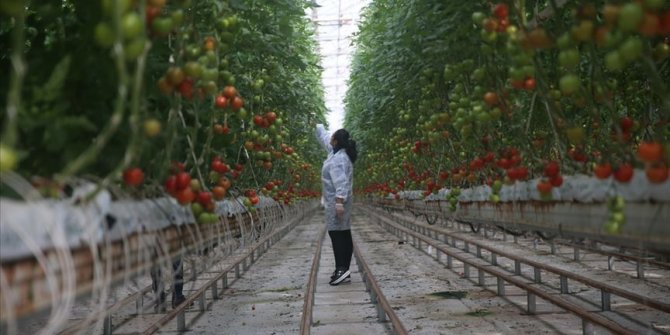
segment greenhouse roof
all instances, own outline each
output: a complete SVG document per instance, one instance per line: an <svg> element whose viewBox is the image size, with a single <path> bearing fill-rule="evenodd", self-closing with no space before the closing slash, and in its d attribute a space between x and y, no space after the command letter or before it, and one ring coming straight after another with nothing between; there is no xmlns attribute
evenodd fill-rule
<svg viewBox="0 0 670 335"><path fill-rule="evenodd" d="M317 0L319 7L314 8L309 14L316 25L316 37L319 45L318 50L321 56L321 65L323 69L322 80L325 91L326 106L328 110L327 119L332 131L342 127L344 116L344 106L343 101L347 88L347 82L351 60L354 49L352 42L353 34L357 31L361 10L368 4L370 0Z"/></svg>

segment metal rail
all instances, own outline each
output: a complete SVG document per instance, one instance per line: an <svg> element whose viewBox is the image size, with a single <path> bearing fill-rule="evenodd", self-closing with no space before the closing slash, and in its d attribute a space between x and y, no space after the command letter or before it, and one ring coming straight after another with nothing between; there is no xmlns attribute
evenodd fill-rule
<svg viewBox="0 0 670 335"><path fill-rule="evenodd" d="M375 204L382 207L388 212L402 213L408 211L416 217L425 216L428 224L432 225L437 222L437 218L441 218L445 223L449 220L470 225L472 231L476 233L483 227L490 227L516 235L508 229L509 222L499 222L488 220L482 220L478 221L471 218L465 219L457 215L445 213L441 207L440 201L434 201L426 202L424 206L418 206L414 203L401 206L397 204L386 201L376 201ZM612 265L611 258L616 257L622 259L634 261L638 264L637 277L641 279L645 278L645 265L653 265L664 268L670 269L670 264L645 257L606 251L586 247L570 243L556 242L559 244L565 244L574 248L574 260L579 261L580 253L580 249L604 254L610 256L608 269L612 270ZM635 248L641 252L646 252L650 255L661 255L667 258L667 253L660 253L644 249L637 249L638 246L633 246L632 240L621 244L616 244L615 236L609 236L607 241L600 236L595 236L591 234L587 234L583 237L588 237L593 241L606 245L630 248ZM558 225L558 228L552 228L551 234L560 235L565 235L574 238L579 236L575 231L571 231L570 225ZM514 224L519 228L523 228L534 232L539 235L542 229L547 229L546 225L533 226L527 223L523 224ZM552 253L554 253L554 245L552 240ZM431 220L427 219L429 215L434 218ZM546 236L540 235L545 240Z"/></svg>
<svg viewBox="0 0 670 335"><path fill-rule="evenodd" d="M442 229L434 227L419 226L405 221L405 224L417 229L408 228L415 231L422 230L421 234L431 236L425 232L430 231L436 234L436 240L441 235L451 238L451 245L455 247L455 239L459 240L464 243L465 251L470 252L471 245L476 249L477 257L481 258L481 251L485 250L491 253L491 259L492 263L497 263L497 257L500 256L515 261L515 274L520 275L520 268L521 264L526 264L535 269L540 269L558 275L561 279L561 291L566 294L568 284L567 280L570 279L601 290L603 295L613 294L648 307L656 309L670 314L670 304L658 301L650 300L646 297L640 295L581 275L542 263L522 258L512 253L506 252L496 248L488 246L480 242L464 237L459 237ZM610 310L609 303L603 303L602 310ZM539 279L541 275L534 275ZM609 300L608 296L605 300Z"/></svg>
<svg viewBox="0 0 670 335"><path fill-rule="evenodd" d="M137 315L141 314L139 309L142 309L144 294L152 290L152 286L148 285L140 290L104 309L60 331L58 335L78 334L90 327L99 320L104 319L103 330L104 335L112 334L114 330L112 323L112 315L134 301L138 310ZM295 225L305 214L305 205L284 209L295 215L294 219L270 235L266 236L256 243L251 249L240 255L232 256L236 261L217 276L222 280L225 289L227 280L221 278L234 268L238 279L240 271L240 264L247 270L247 260L251 259L250 264L256 260L256 252L259 248L258 257L279 239L278 235L287 233L289 228L292 229ZM243 221L238 223L235 219L229 220L225 223L232 227L227 233L240 234L242 229L256 229L258 225L268 225L258 217L244 217ZM193 250L209 246L218 236L201 237L199 245L190 245L187 250ZM207 271L203 267L199 272L194 263L192 263L191 277L184 282L194 282L200 274ZM212 290L212 295L215 300L218 296L217 289L210 281L204 286ZM161 257L159 261L169 260L176 255L172 254ZM180 305L182 311L190 305L195 298L184 304ZM282 221L282 217L287 217L282 214L271 218ZM121 277L128 274L120 274L114 277ZM161 302L155 300L156 307ZM200 305L204 307L204 298ZM200 289L195 294L201 294ZM155 327L156 323L149 327ZM123 323L129 322L126 319ZM197 240L191 236L192 240Z"/></svg>
<svg viewBox="0 0 670 335"><path fill-rule="evenodd" d="M482 283L484 279L484 274L490 274L497 278L497 291L498 295L504 296L504 283L508 282L526 291L528 295L528 314L536 314L535 298L539 297L582 318L584 333L589 335L591 327L589 322L603 327L617 334L634 335L634 331L627 329L597 313L585 309L577 304L566 299L559 295L546 291L537 285L538 281L527 281L522 277L511 275L505 271L496 268L497 264L492 264L478 257L472 258L468 256L463 256L460 249L456 252L436 244L434 240L394 223L389 219L383 216L375 210L371 210L379 223L391 228L396 235L403 233L407 236L413 236L412 243L421 249L421 242L428 244L437 250L436 257L440 258L439 251L447 256L447 267L452 268L453 258L464 264L464 277L469 278L469 267L473 267L479 270L479 278ZM512 255L515 259L515 264L518 257ZM606 300L609 300L609 295Z"/></svg>
<svg viewBox="0 0 670 335"><path fill-rule="evenodd" d="M387 317L390 321L396 335L404 335L409 334L384 295L369 267L362 256L355 242L353 243L354 255L356 258L357 263L364 282L366 286L366 290L370 292L372 302L377 304L377 313L379 321L386 321Z"/></svg>
<svg viewBox="0 0 670 335"><path fill-rule="evenodd" d="M261 252L258 257L266 252L273 245L295 227L307 214L303 212L300 216L296 216L287 224L270 235L262 239L258 242L246 253L228 266L212 279L209 280L196 291L188 296L183 302L146 329L142 334L147 335L155 333L163 326L175 318L177 318L177 328L180 333L186 330L185 311L193 303L197 300L199 305L200 312L205 312L205 307L206 291L211 290L213 300L219 299L218 288L218 282L222 281L222 290L228 288L228 273L235 270L235 280L241 278L241 272L248 270L249 266L257 260L255 250L260 249ZM250 258L249 264L246 262ZM242 265L242 271L239 269Z"/></svg>
<svg viewBox="0 0 670 335"><path fill-rule="evenodd" d="M321 255L322 244L327 228L325 225L322 230L318 235L316 247L316 251L313 258L304 299L303 312L300 327L300 335L309 335L313 321L313 310L317 278Z"/></svg>

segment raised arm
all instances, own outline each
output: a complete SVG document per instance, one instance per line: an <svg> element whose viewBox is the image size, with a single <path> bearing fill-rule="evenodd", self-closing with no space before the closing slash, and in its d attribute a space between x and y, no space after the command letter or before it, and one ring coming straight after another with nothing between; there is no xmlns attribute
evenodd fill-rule
<svg viewBox="0 0 670 335"><path fill-rule="evenodd" d="M320 144L324 149L325 150L330 153L333 150L331 145L330 144L330 134L327 132L322 124L317 124L316 127L316 136Z"/></svg>

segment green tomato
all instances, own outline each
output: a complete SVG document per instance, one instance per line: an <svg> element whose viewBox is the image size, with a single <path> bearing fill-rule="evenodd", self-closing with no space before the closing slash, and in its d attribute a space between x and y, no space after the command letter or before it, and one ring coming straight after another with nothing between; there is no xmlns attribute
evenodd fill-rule
<svg viewBox="0 0 670 335"><path fill-rule="evenodd" d="M96 41L101 47L108 48L112 46L114 42L115 38L114 33L112 28L107 22L101 22L96 25L95 30L95 37Z"/></svg>
<svg viewBox="0 0 670 335"><path fill-rule="evenodd" d="M171 18L173 22L174 27L176 27L182 24L184 19L184 13L182 9L175 9L171 14Z"/></svg>
<svg viewBox="0 0 670 335"><path fill-rule="evenodd" d="M557 39L557 45L559 49L567 49L573 46L573 41L570 33L568 32L567 32L563 34Z"/></svg>
<svg viewBox="0 0 670 335"><path fill-rule="evenodd" d="M569 95L576 92L580 86L580 80L578 76L574 74L567 74L560 78L559 85L561 92L565 95Z"/></svg>
<svg viewBox="0 0 670 335"><path fill-rule="evenodd" d="M246 119L248 115L248 113L246 109L244 108L240 108L240 110L238 112L239 117L242 119Z"/></svg>
<svg viewBox="0 0 670 335"><path fill-rule="evenodd" d="M559 64L564 67L569 68L571 69L576 67L579 63L580 59L580 55L578 50L573 48L573 49L564 50L560 52L558 56Z"/></svg>
<svg viewBox="0 0 670 335"><path fill-rule="evenodd" d="M484 13L480 12L474 12L471 17L472 17L472 20L476 25L481 26L486 16Z"/></svg>
<svg viewBox="0 0 670 335"><path fill-rule="evenodd" d="M11 171L15 169L18 161L17 153L11 148L1 143L0 144L0 172Z"/></svg>
<svg viewBox="0 0 670 335"><path fill-rule="evenodd" d="M608 70L616 72L621 70L624 68L625 64L624 60L623 60L620 52L616 51L612 51L608 53L607 53L605 57L605 66Z"/></svg>
<svg viewBox="0 0 670 335"><path fill-rule="evenodd" d="M160 35L166 35L170 33L170 32L174 27L174 22L172 18L170 17L155 17L152 23L152 30Z"/></svg>
<svg viewBox="0 0 670 335"><path fill-rule="evenodd" d="M125 39L131 40L137 37L142 33L143 29L143 23L141 18L138 13L133 12L125 14L122 18L121 23L121 27L122 33Z"/></svg>
<svg viewBox="0 0 670 335"><path fill-rule="evenodd" d="M203 75L203 71L202 67L199 62L189 61L184 66L184 72L189 76L194 78L198 78Z"/></svg>
<svg viewBox="0 0 670 335"><path fill-rule="evenodd" d="M618 26L622 31L627 32L631 32L637 29L644 17L644 12L642 7L639 3L631 2L623 6L620 11L618 21Z"/></svg>
<svg viewBox="0 0 670 335"><path fill-rule="evenodd" d="M622 59L626 62L630 62L636 59L641 55L643 47L642 41L638 37L632 36L625 40L618 50L620 54Z"/></svg>
<svg viewBox="0 0 670 335"><path fill-rule="evenodd" d="M194 217L198 217L204 212L204 208L203 207L200 203L196 202L193 202L191 205L191 209L194 216Z"/></svg>
<svg viewBox="0 0 670 335"><path fill-rule="evenodd" d="M667 44L663 42L659 42L654 49L653 54L654 60L657 62L661 62L663 61L670 56L670 45Z"/></svg>
<svg viewBox="0 0 670 335"><path fill-rule="evenodd" d="M610 221L608 221L603 227L606 232L610 234L616 234L620 233L620 225L617 224L617 223Z"/></svg>
<svg viewBox="0 0 670 335"><path fill-rule="evenodd" d="M106 15L111 16L115 15L114 14L114 6L118 6L120 10L121 14L123 14L129 10L131 6L131 0L102 0L102 5L103 11Z"/></svg>
<svg viewBox="0 0 670 335"><path fill-rule="evenodd" d="M146 41L145 38L140 36L139 37L127 42L124 46L124 55L127 60L131 61L137 59L141 55L144 50Z"/></svg>

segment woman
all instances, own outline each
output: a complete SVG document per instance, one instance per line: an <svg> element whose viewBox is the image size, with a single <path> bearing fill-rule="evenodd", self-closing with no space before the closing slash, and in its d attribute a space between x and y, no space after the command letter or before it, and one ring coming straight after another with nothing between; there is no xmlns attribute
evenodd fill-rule
<svg viewBox="0 0 670 335"><path fill-rule="evenodd" d="M330 285L337 285L341 283L350 281L350 265L353 252L353 244L351 234L350 216L352 207L353 185L353 164L357 157L356 143L350 137L349 133L343 129L339 129L331 137L320 123L316 129L318 138L320 143L328 153L328 157L324 162L322 170L322 189L326 220L328 232L332 242L336 265L335 270L331 278Z"/></svg>

